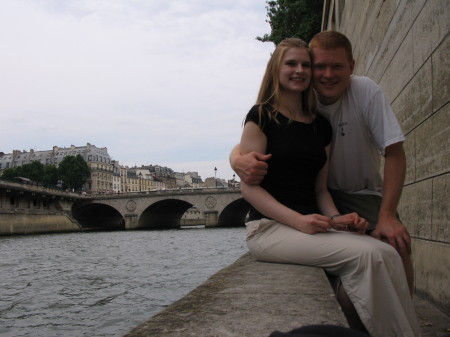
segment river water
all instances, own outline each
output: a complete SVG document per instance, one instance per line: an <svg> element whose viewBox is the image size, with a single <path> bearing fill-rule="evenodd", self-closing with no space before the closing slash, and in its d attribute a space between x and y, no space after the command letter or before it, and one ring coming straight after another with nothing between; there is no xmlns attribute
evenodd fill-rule
<svg viewBox="0 0 450 337"><path fill-rule="evenodd" d="M146 231L95 232L5 237L0 237L0 337L38 336L121 336L192 290L213 274L236 260L246 252L244 228L220 228L214 229L191 228L176 230Z"/></svg>

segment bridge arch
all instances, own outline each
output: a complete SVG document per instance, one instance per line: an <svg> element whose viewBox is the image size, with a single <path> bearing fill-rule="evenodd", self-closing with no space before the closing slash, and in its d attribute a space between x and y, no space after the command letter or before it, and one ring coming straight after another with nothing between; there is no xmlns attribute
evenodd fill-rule
<svg viewBox="0 0 450 337"><path fill-rule="evenodd" d="M225 207L219 215L217 225L217 227L241 227L245 225L245 220L249 211L249 204L243 197L232 202Z"/></svg>
<svg viewBox="0 0 450 337"><path fill-rule="evenodd" d="M178 199L164 199L156 202L148 206L141 214L138 221L138 226L136 229L163 229L180 228L180 220L185 212L194 205L186 201Z"/></svg>
<svg viewBox="0 0 450 337"><path fill-rule="evenodd" d="M83 229L110 230L121 230L125 229L125 220L122 214L118 210L111 206L103 203L94 202L92 203L78 205L72 208L72 215L75 220L80 224Z"/></svg>

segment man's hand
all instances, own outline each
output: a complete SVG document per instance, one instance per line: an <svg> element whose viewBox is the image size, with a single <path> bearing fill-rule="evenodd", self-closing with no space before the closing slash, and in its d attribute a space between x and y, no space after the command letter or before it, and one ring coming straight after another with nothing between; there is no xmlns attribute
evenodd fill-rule
<svg viewBox="0 0 450 337"><path fill-rule="evenodd" d="M405 226L394 216L388 217L380 217L377 225L375 229L372 233L372 236L393 246L400 254L402 256L411 254L411 239L409 234Z"/></svg>
<svg viewBox="0 0 450 337"><path fill-rule="evenodd" d="M372 236L389 244L395 248L399 252L402 257L411 254L411 238L406 228L396 217L396 211L400 198L404 182L406 169L406 159L402 141L388 146L385 150L384 179L383 190L383 197L380 209L378 223L375 229L372 233Z"/></svg>
<svg viewBox="0 0 450 337"><path fill-rule="evenodd" d="M359 234L365 234L365 230L368 228L368 223L366 219L359 216L357 213L353 212L354 213L350 213L334 217L331 221L332 228L343 231L348 231L355 232Z"/></svg>
<svg viewBox="0 0 450 337"><path fill-rule="evenodd" d="M266 155L253 151L244 155L240 154L234 155L231 159L231 165L234 171L235 171L242 181L249 185L256 185L260 184L264 177L267 173L268 165L266 161L271 158L271 154Z"/></svg>

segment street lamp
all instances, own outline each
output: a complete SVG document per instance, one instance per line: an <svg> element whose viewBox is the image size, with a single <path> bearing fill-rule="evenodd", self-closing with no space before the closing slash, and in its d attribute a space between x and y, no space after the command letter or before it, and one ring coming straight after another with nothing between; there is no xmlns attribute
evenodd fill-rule
<svg viewBox="0 0 450 337"><path fill-rule="evenodd" d="M217 189L217 182L216 177L217 169L215 166L214 170L215 174L215 186Z"/></svg>
<svg viewBox="0 0 450 337"><path fill-rule="evenodd" d="M233 186L231 187L235 188L235 175L233 172Z"/></svg>

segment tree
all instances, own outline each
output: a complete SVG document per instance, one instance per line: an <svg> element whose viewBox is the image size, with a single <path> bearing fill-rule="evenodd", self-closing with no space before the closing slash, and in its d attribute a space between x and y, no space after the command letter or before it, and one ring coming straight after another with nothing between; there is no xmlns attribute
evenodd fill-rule
<svg viewBox="0 0 450 337"><path fill-rule="evenodd" d="M66 156L61 162L58 167L59 179L62 180L62 186L64 189L68 188L77 190L81 189L86 181L90 176L90 170L87 164L81 155L75 156Z"/></svg>
<svg viewBox="0 0 450 337"><path fill-rule="evenodd" d="M58 183L59 178L58 174L58 170L56 166L52 165L45 165L44 168L42 180L42 184L45 186L56 186Z"/></svg>
<svg viewBox="0 0 450 337"><path fill-rule="evenodd" d="M44 173L44 166L41 162L37 161L32 161L34 162L21 166L23 170L22 176L28 178L33 181L41 183L43 179Z"/></svg>
<svg viewBox="0 0 450 337"><path fill-rule="evenodd" d="M5 180L14 180L14 179L17 175L16 171L18 171L14 168L8 168L4 170L1 177Z"/></svg>
<svg viewBox="0 0 450 337"><path fill-rule="evenodd" d="M35 182L42 183L44 174L44 165L38 161L34 161L27 164L13 168L6 169L3 173L2 178L10 180L14 180L14 178L19 177L27 178Z"/></svg>
<svg viewBox="0 0 450 337"><path fill-rule="evenodd" d="M320 32L322 16L323 0L277 0L275 1L266 1L267 5L266 7L268 20L265 20L271 25L271 33L262 35L264 36L255 38L263 42L272 42L276 45L285 38L294 37L301 38L308 43L314 35Z"/></svg>

